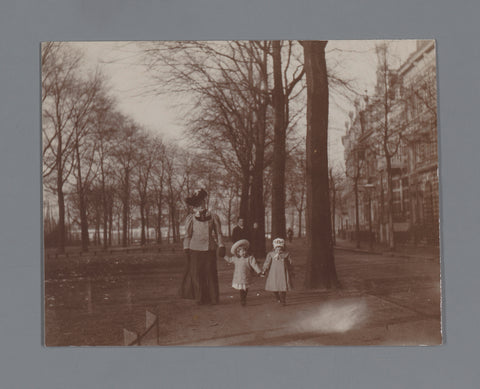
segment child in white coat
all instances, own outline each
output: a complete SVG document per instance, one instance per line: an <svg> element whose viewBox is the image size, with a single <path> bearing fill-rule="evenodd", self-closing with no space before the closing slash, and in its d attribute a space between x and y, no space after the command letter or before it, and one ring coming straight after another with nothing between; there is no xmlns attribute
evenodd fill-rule
<svg viewBox="0 0 480 389"><path fill-rule="evenodd" d="M273 241L274 250L268 253L263 268L263 273L268 272L268 276L266 281L265 290L273 292L278 303L286 306L286 292L291 290L293 287L292 278L294 277L291 256L285 249L285 243L284 239L278 238Z"/></svg>
<svg viewBox="0 0 480 389"><path fill-rule="evenodd" d="M231 249L232 257L225 256L224 258L226 261L235 265L232 283L232 287L237 290L239 290L240 296L240 301L242 306L246 306L246 299L251 279L251 274L253 270L260 276L262 272L254 257L248 254L249 244L248 240L243 239L236 242Z"/></svg>

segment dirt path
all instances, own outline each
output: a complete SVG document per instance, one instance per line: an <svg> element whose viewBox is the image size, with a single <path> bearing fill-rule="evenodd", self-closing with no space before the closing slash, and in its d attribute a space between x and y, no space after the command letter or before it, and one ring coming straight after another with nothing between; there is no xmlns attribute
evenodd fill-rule
<svg viewBox="0 0 480 389"><path fill-rule="evenodd" d="M321 291L306 291L300 288L288 294L288 304L284 307L277 304L269 293L263 290L263 279L258 279L250 289L246 307L241 307L236 291L229 287L232 268L222 264L218 265L221 293L221 304L213 306L197 306L192 301L181 300L176 302L175 320L161 331L160 345L187 345L210 346L233 345L323 345L396 344L414 345L419 344L437 344L441 341L440 328L439 290L435 278L437 267L430 261L409 260L379 256L367 257L363 254L339 252L336 257L339 276L343 284L342 290L333 292ZM159 305L158 312L167 310L166 306Z"/></svg>
<svg viewBox="0 0 480 389"><path fill-rule="evenodd" d="M180 299L177 295L183 264L183 252L174 252L86 258L73 263L59 261L48 269L50 276L45 283L46 310L45 327L47 345L55 346L76 345L123 345L123 328L140 333L145 330L145 311L151 311L159 317L159 345L214 345L286 345L437 344L441 342L440 329L440 313L439 262L428 259L374 255L344 250L336 250L336 266L342 289L335 291L307 291L302 288L303 283L305 250L302 241L294 241L290 248L296 269L295 290L287 295L287 307L279 306L270 294L263 290L265 279L256 278L249 291L246 307L240 306L238 292L230 287L234 267L222 261L218 261L220 292L220 304L212 306L198 306L193 301ZM157 340L150 337L143 344L157 345Z"/></svg>

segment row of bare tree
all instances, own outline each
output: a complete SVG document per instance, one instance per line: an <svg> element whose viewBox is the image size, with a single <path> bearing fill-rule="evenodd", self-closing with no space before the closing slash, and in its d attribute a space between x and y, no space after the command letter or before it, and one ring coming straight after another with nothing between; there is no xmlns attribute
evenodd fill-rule
<svg viewBox="0 0 480 389"><path fill-rule="evenodd" d="M150 92L176 94L180 99L186 96L191 103L185 113L189 123L188 128L192 147L202 152L213 165L229 173L239 185L240 204L239 214L245 221L249 230L256 221L261 232L265 234L265 199L271 199L272 236L285 236L286 180L285 168L288 155L292 155L300 145L294 131L306 104L295 104L305 88L303 60L300 44L290 41L196 42L152 42L144 45L144 59L151 76L155 82Z"/></svg>
<svg viewBox="0 0 480 389"><path fill-rule="evenodd" d="M159 42L144 44L145 63L155 81L151 92L186 95L194 102L185 114L189 121L189 133L195 147L202 149L212 162L231 174L240 184L240 216L247 221L247 228L256 222L263 234L265 230L265 195L271 196L271 233L273 237L286 237L286 166L289 155L293 155L301 140L295 138L295 129L302 117L306 123L305 187L292 182L297 194L290 196L290 201L300 194L300 199L294 203L302 214L304 194L307 211L307 240L311 250L308 259L309 272L306 283L310 287L316 285L333 286L336 282L333 251L329 194L327 142L328 114L328 82L325 55L326 42L264 41L196 42ZM265 185L265 170L271 171L271 182Z"/></svg>
<svg viewBox="0 0 480 389"><path fill-rule="evenodd" d="M131 239L132 209L137 209L141 228L141 243L145 243L149 225L156 227L156 241L162 240L161 225L168 225L173 239L179 239L179 227L183 193L188 190L193 175L201 173L194 168L197 164L193 156L174 145L166 143L160 138L151 134L117 109L115 101L109 94L108 85L104 76L98 71L86 71L82 63L83 53L64 43L48 42L42 48L42 97L43 173L45 197L56 196L58 219L56 230L59 251L64 252L66 241L66 207L75 224L80 227L82 248L87 251L89 244L89 226L95 226L96 236L102 231L101 241L105 247L112 244L112 232L115 225L122 228L121 242L125 247ZM166 224L162 219L165 214L169 218Z"/></svg>
<svg viewBox="0 0 480 389"><path fill-rule="evenodd" d="M196 187L203 186L212 194L210 200L218 207L226 204L228 226L235 211L234 202L239 197L238 211L250 227L255 221L264 234L266 202L271 202L272 237L286 236L285 213L287 204L294 203L301 217L306 205L307 240L309 247L307 287L333 286L337 283L333 255L327 151L328 103L328 83L325 58L325 42L261 41L236 41L232 42L154 42L142 44L144 63L152 79L151 88L147 93L177 95L183 107L190 143L183 148L165 143L119 112L114 101L109 95L105 77L98 71L86 71L82 64L82 53L63 43L47 43L42 46L43 175L46 190L56 195L58 207L58 243L60 252L65 250L65 217L66 197L76 211L75 218L81 230L82 248L86 250L89 244L88 225L95 223L97 231L103 231L103 245L111 244L115 216L117 228L122 228L122 245L128 245L133 208L138 211L141 227L141 242L144 243L150 222L157 227L156 239L160 241L163 214L167 215L172 237L179 238L179 222L185 213L182 197ZM295 128L302 119L307 122L306 143L295 135ZM294 167L298 175L285 175L286 163ZM152 206L155 210L155 221L149 220Z"/></svg>

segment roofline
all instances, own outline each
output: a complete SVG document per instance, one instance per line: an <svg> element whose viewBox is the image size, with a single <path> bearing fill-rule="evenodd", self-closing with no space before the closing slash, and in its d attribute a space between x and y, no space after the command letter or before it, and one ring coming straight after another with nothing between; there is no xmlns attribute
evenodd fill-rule
<svg viewBox="0 0 480 389"><path fill-rule="evenodd" d="M413 66L416 61L428 51L435 48L435 40L431 39L433 40L429 40L427 44L420 49L413 52L407 60L399 67L397 71L399 75L403 75L405 73Z"/></svg>

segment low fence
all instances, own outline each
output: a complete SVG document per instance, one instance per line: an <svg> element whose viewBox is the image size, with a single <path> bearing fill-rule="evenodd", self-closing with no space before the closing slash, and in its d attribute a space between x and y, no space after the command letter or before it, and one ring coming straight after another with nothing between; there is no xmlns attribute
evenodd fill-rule
<svg viewBox="0 0 480 389"><path fill-rule="evenodd" d="M141 333L136 333L138 332L128 330L124 328L124 346L131 346L152 345L152 343L147 341L151 339L151 335L153 332L156 345L159 345L159 323L158 316L146 310L146 318L145 331Z"/></svg>

